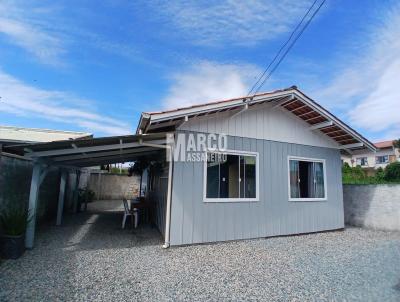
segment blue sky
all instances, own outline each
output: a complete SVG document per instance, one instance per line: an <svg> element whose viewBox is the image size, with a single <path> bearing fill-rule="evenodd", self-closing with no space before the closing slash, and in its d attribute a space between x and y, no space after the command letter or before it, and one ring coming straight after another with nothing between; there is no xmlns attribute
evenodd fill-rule
<svg viewBox="0 0 400 302"><path fill-rule="evenodd" d="M0 124L93 132L97 136L134 133L141 111L150 111L245 95L258 75L273 57L312 2L304 0L292 1L195 1L94 1L14 1L0 0ZM296 85L302 90L371 140L390 139L400 137L400 91L397 87L400 79L400 1L363 1L327 0L322 9L262 91L267 91Z"/></svg>

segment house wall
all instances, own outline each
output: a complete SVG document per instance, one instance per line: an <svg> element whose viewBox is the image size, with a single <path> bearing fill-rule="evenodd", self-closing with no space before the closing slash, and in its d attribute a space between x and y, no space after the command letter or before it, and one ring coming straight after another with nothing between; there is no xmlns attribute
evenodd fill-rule
<svg viewBox="0 0 400 302"><path fill-rule="evenodd" d="M253 202L203 203L204 162L174 162L171 219L171 245L177 245L274 236L322 231L327 230L339 229L344 227L340 152L336 149L310 146L259 139L234 136L228 136L228 149L246 151L259 152L260 192L260 201ZM327 201L288 201L288 155L326 159Z"/></svg>
<svg viewBox="0 0 400 302"><path fill-rule="evenodd" d="M273 108L274 104L267 103L251 107L240 115L232 116L233 113L226 112L203 117L199 117L195 119L191 119L180 127L179 130L191 131L209 133L222 133L233 136L261 139L307 145L334 148L338 148L338 144L333 140L329 138L318 130L310 131L310 125L301 119L281 107Z"/></svg>
<svg viewBox="0 0 400 302"><path fill-rule="evenodd" d="M165 229L166 207L167 194L168 182L168 167L167 167L158 173L159 174L154 175L153 186L150 186L149 195L151 201L155 203L154 212L154 222L157 227L162 235L165 236Z"/></svg>
<svg viewBox="0 0 400 302"><path fill-rule="evenodd" d="M380 164L376 164L375 157L378 156L382 156L386 155L391 156L395 156L399 161L399 157L393 148L388 148L386 149L378 150L376 153L372 152L368 152L352 154L352 156L342 156L343 161L347 163L352 167L358 166L357 165L357 158L366 157L367 157L368 165L364 166L361 167L365 168L374 168L376 169L380 167L385 168L388 164L389 163ZM389 162L390 164L390 160L389 158Z"/></svg>

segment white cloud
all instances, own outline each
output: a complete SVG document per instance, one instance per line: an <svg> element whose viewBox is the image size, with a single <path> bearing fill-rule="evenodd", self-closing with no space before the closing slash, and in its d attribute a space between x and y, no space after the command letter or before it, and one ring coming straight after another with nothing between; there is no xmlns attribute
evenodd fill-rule
<svg viewBox="0 0 400 302"><path fill-rule="evenodd" d="M289 31L293 26L294 22L297 22L311 4L310 0L288 1L257 0L245 1L229 0L209 2L210 1L191 1L176 0L164 2L156 1L153 4L155 12L161 16L164 22L170 22L183 32L187 38L199 44L224 44L249 45L265 40L271 39L282 33Z"/></svg>
<svg viewBox="0 0 400 302"><path fill-rule="evenodd" d="M336 108L345 112L351 124L371 132L376 132L372 136L376 138L389 138L388 135L394 135L391 138L400 136L400 91L398 85L398 81L400 73L400 39L400 5L391 6L389 11L379 16L379 22L374 22L367 28L368 32L359 43L359 48L363 50L350 60L346 60L347 66L339 70L335 78L326 85L327 89L318 89L314 94L331 108Z"/></svg>
<svg viewBox="0 0 400 302"><path fill-rule="evenodd" d="M20 1L6 1L0 3L0 33L6 36L9 42L23 48L37 58L43 63L60 65L60 57L65 51L60 35L55 33L49 29L44 20L49 13L49 10L35 9L25 6L24 9Z"/></svg>
<svg viewBox="0 0 400 302"><path fill-rule="evenodd" d="M22 82L10 75L0 70L0 89L1 93L0 110L7 113L16 115L33 117L37 119L42 119L59 122L76 126L91 132L97 132L112 135L118 135L127 134L132 131L127 123L102 115L95 113L87 107L91 102L87 100L81 99L67 92L40 89L26 84Z"/></svg>
<svg viewBox="0 0 400 302"><path fill-rule="evenodd" d="M176 74L172 76L173 83L166 97L163 101L164 107L169 108L183 107L215 100L232 98L240 96L245 96L248 92L250 84L259 73L258 69L252 65L228 64L219 64L206 61L195 64L185 71Z"/></svg>

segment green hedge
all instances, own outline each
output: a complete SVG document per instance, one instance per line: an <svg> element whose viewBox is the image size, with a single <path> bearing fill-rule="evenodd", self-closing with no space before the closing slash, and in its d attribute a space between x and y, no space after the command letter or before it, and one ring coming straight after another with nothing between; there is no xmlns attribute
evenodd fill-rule
<svg viewBox="0 0 400 302"><path fill-rule="evenodd" d="M359 166L351 167L345 162L342 168L342 180L343 184L396 184L400 183L400 162L395 162L388 165L385 169L379 168L375 172L375 176L367 176L365 170Z"/></svg>

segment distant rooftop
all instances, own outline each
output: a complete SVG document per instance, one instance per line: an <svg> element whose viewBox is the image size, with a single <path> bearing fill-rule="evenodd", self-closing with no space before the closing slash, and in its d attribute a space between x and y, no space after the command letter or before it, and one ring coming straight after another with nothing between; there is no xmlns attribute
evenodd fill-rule
<svg viewBox="0 0 400 302"><path fill-rule="evenodd" d="M391 148L393 145L393 140L389 140L387 141L383 141L374 143L375 147L380 149L385 148Z"/></svg>
<svg viewBox="0 0 400 302"><path fill-rule="evenodd" d="M73 140L94 137L91 133L68 131L56 130L48 129L32 128L28 128L12 126L0 126L0 143L10 144L11 143L21 143L44 142L48 142L64 140Z"/></svg>

